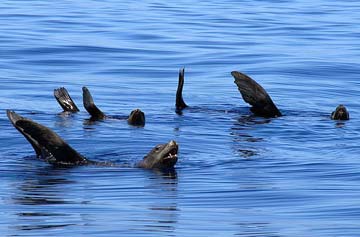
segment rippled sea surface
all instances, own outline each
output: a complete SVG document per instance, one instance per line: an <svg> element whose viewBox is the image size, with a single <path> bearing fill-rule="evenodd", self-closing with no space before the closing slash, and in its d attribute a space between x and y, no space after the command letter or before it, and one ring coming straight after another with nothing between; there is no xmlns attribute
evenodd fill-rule
<svg viewBox="0 0 360 237"><path fill-rule="evenodd" d="M121 1L109 0L101 1L5 0L0 3L0 128L0 215L0 236L246 236L259 237L302 236L359 236L360 230L360 106L359 101L360 87L360 3L356 1L277 1L273 0L243 1L226 0L222 1ZM91 160L110 161L120 165L116 167L85 166L69 168L57 168L38 160L31 146L6 118L5 109L11 109L54 130L77 150ZM285 116L273 119L265 119L251 116L248 105L243 101L230 74L234 69L248 74L264 87ZM180 145L179 161L176 166L176 173L159 172L133 167L154 145L175 139ZM131 127L123 120L110 119L92 124L87 123L88 115L82 105L82 85L90 89L97 105L108 115L125 116L138 107L145 112L147 124L144 128ZM81 111L71 116L58 115L62 110L53 97L53 89L65 86ZM178 69L185 67L184 99L191 107L178 116L174 111ZM329 119L330 114L338 104L346 104L352 120L341 123Z"/></svg>

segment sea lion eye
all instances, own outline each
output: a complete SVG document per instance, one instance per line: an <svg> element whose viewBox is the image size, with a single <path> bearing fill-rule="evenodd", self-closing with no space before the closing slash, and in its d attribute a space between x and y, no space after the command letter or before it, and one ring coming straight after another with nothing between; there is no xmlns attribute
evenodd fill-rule
<svg viewBox="0 0 360 237"><path fill-rule="evenodd" d="M161 146L156 146L155 148L155 152L156 151L160 150Z"/></svg>

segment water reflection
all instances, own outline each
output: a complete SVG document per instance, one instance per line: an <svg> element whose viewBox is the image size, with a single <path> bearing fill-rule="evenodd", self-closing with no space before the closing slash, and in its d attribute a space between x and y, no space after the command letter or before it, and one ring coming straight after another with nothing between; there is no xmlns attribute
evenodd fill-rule
<svg viewBox="0 0 360 237"><path fill-rule="evenodd" d="M158 175L165 179L172 179L177 180L177 173L175 168L170 168L172 169L154 169L153 172Z"/></svg>
<svg viewBox="0 0 360 237"><path fill-rule="evenodd" d="M64 190L66 191L65 185L69 184L72 185L76 182L69 180L63 177L68 171L68 169L47 166L36 170L26 171L22 181L16 189L18 192L13 195L12 199L15 204L19 205L20 209L16 214L18 217L17 225L14 226L14 229L22 231L58 228L73 225L73 223L64 223L63 217L69 215L56 208L58 206L62 206L66 204L70 204L73 202L64 199ZM55 208L51 208L53 205Z"/></svg>
<svg viewBox="0 0 360 237"><path fill-rule="evenodd" d="M150 232L165 232L167 233L176 231L176 225L178 221L180 211L177 204L178 194L177 186L178 182L177 176L175 170L163 171L155 170L151 176L147 179L147 183L145 185L145 189L150 191L147 193L153 197L148 200L146 210L147 208L146 216L144 216L145 220L142 220L138 223L144 226L141 227L141 231Z"/></svg>
<svg viewBox="0 0 360 237"><path fill-rule="evenodd" d="M39 225L26 225L16 226L16 229L19 230L23 231L38 230L46 229L61 228L69 226L72 226L76 224L45 224L41 224Z"/></svg>
<svg viewBox="0 0 360 237"><path fill-rule="evenodd" d="M243 236L250 237L248 236L259 237L278 237L282 236L277 233L277 231L273 231L271 230L272 228L271 223L263 222L253 222L245 221L237 224L238 228L240 228L239 233L235 234L235 236Z"/></svg>
<svg viewBox="0 0 360 237"><path fill-rule="evenodd" d="M242 115L241 117L237 119L237 125L242 126L254 125L265 124L269 123L273 120L270 118L264 118L253 115Z"/></svg>
<svg viewBox="0 0 360 237"><path fill-rule="evenodd" d="M59 186L65 184L74 183L74 181L70 181L64 178L57 176L67 169L56 167L50 166L43 169L35 172L35 174L29 175L25 177L23 181L20 185L18 189L21 192L12 197L15 203L23 205L38 205L59 204L63 204L67 203L53 190Z"/></svg>
<svg viewBox="0 0 360 237"><path fill-rule="evenodd" d="M258 154L258 150L255 143L261 142L265 139L261 137L255 137L254 135L250 134L254 126L257 125L267 124L271 122L271 119L259 117L252 115L242 115L241 117L236 119L236 121L231 128L230 132L230 136L232 136L233 144L233 148L234 152L238 154L244 158L249 158Z"/></svg>
<svg viewBox="0 0 360 237"><path fill-rule="evenodd" d="M337 122L335 123L335 127L340 128L344 127L346 123L342 121L343 122Z"/></svg>
<svg viewBox="0 0 360 237"><path fill-rule="evenodd" d="M249 158L250 157L258 154L257 151L246 149L239 149L237 150L241 155L241 156L245 158Z"/></svg>
<svg viewBox="0 0 360 237"><path fill-rule="evenodd" d="M76 118L73 117L77 116L73 113L65 111L61 112L62 113L57 114L55 124L56 127L66 127L64 128L72 127Z"/></svg>
<svg viewBox="0 0 360 237"><path fill-rule="evenodd" d="M98 124L101 122L102 122L102 120L90 118L86 119L83 120L83 125L86 126L90 126ZM92 129L94 128L88 127L84 127L84 129Z"/></svg>

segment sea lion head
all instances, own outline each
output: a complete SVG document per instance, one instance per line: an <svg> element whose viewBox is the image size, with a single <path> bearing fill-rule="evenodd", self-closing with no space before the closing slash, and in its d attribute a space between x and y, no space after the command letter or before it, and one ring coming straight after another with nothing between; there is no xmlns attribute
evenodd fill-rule
<svg viewBox="0 0 360 237"><path fill-rule="evenodd" d="M349 113L344 105L341 104L337 106L335 111L333 111L331 115L331 119L336 120L349 120Z"/></svg>
<svg viewBox="0 0 360 237"><path fill-rule="evenodd" d="M130 125L137 126L144 126L145 124L145 116L144 111L143 113L140 109L136 109L132 111L131 112L127 120Z"/></svg>
<svg viewBox="0 0 360 237"><path fill-rule="evenodd" d="M170 169L174 167L177 161L178 145L174 140L171 140L170 142L163 144L156 145L144 158L139 164L139 166L143 168L147 168L152 169L150 168L163 169Z"/></svg>

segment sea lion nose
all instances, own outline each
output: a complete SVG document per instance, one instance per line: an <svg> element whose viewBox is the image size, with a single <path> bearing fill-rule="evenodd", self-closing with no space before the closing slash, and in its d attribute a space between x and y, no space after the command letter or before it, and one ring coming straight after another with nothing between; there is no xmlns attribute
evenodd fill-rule
<svg viewBox="0 0 360 237"><path fill-rule="evenodd" d="M177 144L175 140L171 140L168 144L171 146L176 146Z"/></svg>

